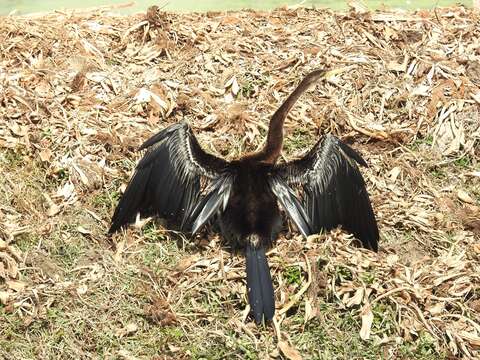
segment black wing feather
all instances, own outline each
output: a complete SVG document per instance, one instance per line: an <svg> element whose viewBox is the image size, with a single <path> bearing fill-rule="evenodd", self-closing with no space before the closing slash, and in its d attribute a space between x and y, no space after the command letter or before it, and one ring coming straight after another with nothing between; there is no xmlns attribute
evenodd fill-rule
<svg viewBox="0 0 480 360"><path fill-rule="evenodd" d="M354 150L332 135L327 135L315 145L313 149L304 157L298 160L277 166L272 172L270 183L273 191L289 216L305 236L305 226L298 223L299 214L306 214L305 222L309 225L310 231L307 235L334 228L340 225L346 230L354 234L362 243L365 248L377 251L379 235L378 228L363 178L356 163L365 166L367 165L363 158ZM301 188L299 197L290 188L292 185ZM278 193L286 194L289 199L285 200ZM282 188L276 190L274 186Z"/></svg>
<svg viewBox="0 0 480 360"><path fill-rule="evenodd" d="M181 230L189 230L196 218L192 218L192 213L197 212L196 216L202 215L200 223L196 221L197 229L207 221L220 206L213 207L208 203L209 207L205 210L199 204L207 205L204 198L221 197L229 196L232 181L228 171L227 162L203 151L197 141L188 125L184 122L180 122L164 129L147 140L139 149L149 148L139 162L133 175L114 212L109 233L113 233L133 220L138 212L142 215L155 214L161 217L178 222ZM206 179L203 183L222 184L221 187L210 187L212 192L202 196L202 179Z"/></svg>

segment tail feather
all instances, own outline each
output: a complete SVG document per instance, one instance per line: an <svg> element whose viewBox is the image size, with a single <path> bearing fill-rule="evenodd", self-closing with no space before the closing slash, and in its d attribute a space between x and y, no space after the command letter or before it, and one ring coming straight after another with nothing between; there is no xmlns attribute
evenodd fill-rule
<svg viewBox="0 0 480 360"><path fill-rule="evenodd" d="M275 310L274 291L272 281L264 247L256 248L248 244L246 251L246 261L247 283L248 295L251 311L257 324L261 322L263 317L267 321L273 318Z"/></svg>

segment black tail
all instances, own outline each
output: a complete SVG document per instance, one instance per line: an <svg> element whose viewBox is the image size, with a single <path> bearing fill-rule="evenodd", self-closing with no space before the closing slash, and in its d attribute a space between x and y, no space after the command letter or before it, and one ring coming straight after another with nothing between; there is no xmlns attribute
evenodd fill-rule
<svg viewBox="0 0 480 360"><path fill-rule="evenodd" d="M275 309L274 291L272 281L264 247L256 248L248 244L246 251L246 261L247 283L248 296L251 310L257 324L259 324L262 320L262 316L266 321L272 319L274 315Z"/></svg>

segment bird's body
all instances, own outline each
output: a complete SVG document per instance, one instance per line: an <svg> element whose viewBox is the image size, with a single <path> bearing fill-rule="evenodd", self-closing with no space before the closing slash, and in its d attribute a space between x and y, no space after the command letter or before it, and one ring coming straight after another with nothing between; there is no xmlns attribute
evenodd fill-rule
<svg viewBox="0 0 480 360"><path fill-rule="evenodd" d="M167 219L176 220L182 230L195 234L208 221L218 222L222 236L234 248L244 249L246 264L248 295L254 318L258 322L272 319L275 309L274 292L266 255L267 250L277 238L282 226L281 207L304 236L333 228L339 225L356 236L366 248L376 251L378 246L378 230L363 179L356 164L367 165L354 150L330 134L324 137L302 158L285 164L277 164L283 141L283 123L289 111L301 94L315 81L324 75L324 71L314 71L307 76L274 114L270 122L266 145L262 150L229 162L204 152L199 145L188 124L182 122L169 126L147 140L140 148L149 148L137 166L136 170L115 211L109 233L113 232L132 221L137 213L146 214L154 213Z"/></svg>
<svg viewBox="0 0 480 360"><path fill-rule="evenodd" d="M268 183L268 174L271 170L272 166L263 164L259 164L248 159L238 161L231 163L231 171L236 174L228 203L225 209L219 217L222 235L235 247L241 247L246 245L246 240L249 235L255 234L265 241L265 246L268 246L278 233L281 221L280 212L277 201Z"/></svg>

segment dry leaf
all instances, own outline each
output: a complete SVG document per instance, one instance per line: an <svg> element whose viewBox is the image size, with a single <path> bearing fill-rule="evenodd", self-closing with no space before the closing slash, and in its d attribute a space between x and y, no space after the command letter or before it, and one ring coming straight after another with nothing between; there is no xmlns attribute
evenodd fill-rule
<svg viewBox="0 0 480 360"><path fill-rule="evenodd" d="M362 324L361 329L359 334L362 340L367 340L370 338L371 327L373 322L374 316L371 310L370 304L366 304L363 308L361 314L361 318Z"/></svg>
<svg viewBox="0 0 480 360"><path fill-rule="evenodd" d="M198 255L195 254L190 256L182 258L177 264L175 268L176 271L182 272L184 271L193 264L197 262L200 258Z"/></svg>
<svg viewBox="0 0 480 360"><path fill-rule="evenodd" d="M232 93L236 96L238 93L240 89L240 87L235 77L232 83Z"/></svg>
<svg viewBox="0 0 480 360"><path fill-rule="evenodd" d="M397 166L398 167L394 167L389 173L388 176L391 182L395 183L396 180L401 172L401 168Z"/></svg>
<svg viewBox="0 0 480 360"><path fill-rule="evenodd" d="M435 303L430 306L426 306L426 310L431 314L435 316L439 315L440 314L444 311L445 307L445 303L443 302L437 302L439 303Z"/></svg>
<svg viewBox="0 0 480 360"><path fill-rule="evenodd" d="M278 343L278 347L285 357L290 360L302 360L302 357L300 353L296 349L292 347L285 341L279 341Z"/></svg>
<svg viewBox="0 0 480 360"><path fill-rule="evenodd" d="M154 297L152 300L152 304L144 307L144 314L152 321L161 326L169 326L177 322L176 316L171 309L168 301L163 298L159 297Z"/></svg>
<svg viewBox="0 0 480 360"><path fill-rule="evenodd" d="M92 231L85 228L81 226L78 226L77 229L78 232L84 235L87 235L92 234Z"/></svg>
<svg viewBox="0 0 480 360"><path fill-rule="evenodd" d="M0 303L4 305L7 305L9 298L9 293L5 291L0 291Z"/></svg>
<svg viewBox="0 0 480 360"><path fill-rule="evenodd" d="M470 343L472 345L477 346L475 347L480 347L480 337L477 335L471 332L463 331L459 331L458 333L458 337L459 336Z"/></svg>
<svg viewBox="0 0 480 360"><path fill-rule="evenodd" d="M43 195L48 204L48 208L46 213L48 217L52 217L59 213L61 211L61 207L55 204L47 193L43 193Z"/></svg>
<svg viewBox="0 0 480 360"><path fill-rule="evenodd" d="M317 308L314 307L314 303L311 299L307 297L305 300L305 323L317 316L318 311Z"/></svg>
<svg viewBox="0 0 480 360"><path fill-rule="evenodd" d="M347 307L350 307L354 305L358 305L362 302L364 294L364 290L363 287L361 287L357 289L353 297L348 300L346 304Z"/></svg>
<svg viewBox="0 0 480 360"><path fill-rule="evenodd" d="M62 185L64 186L58 188L56 194L56 196L65 198L64 199L64 200L68 200L72 198L75 194L75 186L69 181Z"/></svg>
<svg viewBox="0 0 480 360"><path fill-rule="evenodd" d="M389 61L387 64L387 69L391 71L404 72L406 71L407 64L405 63L399 63L395 61Z"/></svg>
<svg viewBox="0 0 480 360"><path fill-rule="evenodd" d="M130 335L134 333L138 330L138 325L134 323L129 323L123 328L119 329L115 331L116 336L120 337L124 337Z"/></svg>
<svg viewBox="0 0 480 360"><path fill-rule="evenodd" d="M399 256L395 254L392 254L387 256L386 261L388 265L388 266L392 266L396 264L399 260Z"/></svg>
<svg viewBox="0 0 480 360"><path fill-rule="evenodd" d="M9 254L8 253L0 252L0 278L9 279L13 279L17 277L18 273L18 267L16 262L13 257ZM7 250L11 250L11 247L8 247Z"/></svg>
<svg viewBox="0 0 480 360"><path fill-rule="evenodd" d="M117 354L120 359L131 360L139 360L141 359L137 357L132 355L129 351L125 349L122 349L118 351Z"/></svg>
<svg viewBox="0 0 480 360"><path fill-rule="evenodd" d="M50 160L53 154L51 150L47 148L48 149L44 149L39 152L39 156L41 160L41 161L46 162L50 162Z"/></svg>
<svg viewBox="0 0 480 360"><path fill-rule="evenodd" d="M17 292L20 292L24 290L27 284L24 282L16 280L7 280L6 283L9 289L11 289Z"/></svg>
<svg viewBox="0 0 480 360"><path fill-rule="evenodd" d="M14 122L10 123L9 123L8 127L14 135L21 137L26 136L28 133L28 126L20 125Z"/></svg>
<svg viewBox="0 0 480 360"><path fill-rule="evenodd" d="M123 254L125 250L126 242L126 240L121 240L120 242L116 244L116 251L113 257L115 262L119 263L122 259Z"/></svg>
<svg viewBox="0 0 480 360"><path fill-rule="evenodd" d="M88 290L88 286L84 284L80 286L76 289L76 293L80 296L81 296L86 294Z"/></svg>
<svg viewBox="0 0 480 360"><path fill-rule="evenodd" d="M461 189L460 188L457 192L457 196L462 202L471 204L475 204L475 200L465 191Z"/></svg>
<svg viewBox="0 0 480 360"><path fill-rule="evenodd" d="M221 21L220 24L225 25L236 25L242 21L237 17L235 16L223 16Z"/></svg>

